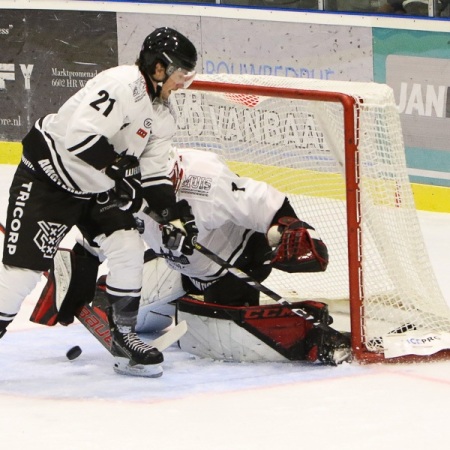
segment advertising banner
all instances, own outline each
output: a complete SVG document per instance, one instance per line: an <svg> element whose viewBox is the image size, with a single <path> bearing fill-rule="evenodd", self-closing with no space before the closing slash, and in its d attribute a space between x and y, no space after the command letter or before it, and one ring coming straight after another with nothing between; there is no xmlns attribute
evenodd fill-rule
<svg viewBox="0 0 450 450"><path fill-rule="evenodd" d="M306 78L363 81L373 81L372 48L372 32L369 28L326 25L244 20L208 17L130 14L118 14L119 63L133 63L145 36L158 27L167 26L174 28L186 35L193 41L199 52L198 72L210 74L219 73L270 75Z"/></svg>
<svg viewBox="0 0 450 450"><path fill-rule="evenodd" d="M20 141L38 118L49 113L56 112L66 99L81 88L86 82L102 70L117 65L117 34L115 13L84 12L82 11L0 10L0 141Z"/></svg>
<svg viewBox="0 0 450 450"><path fill-rule="evenodd" d="M202 62L201 56L202 52L201 42L200 17L194 16L141 14L131 13L117 13L117 23L119 64L134 64L138 56L142 45L146 37L157 28L164 27L169 27L177 30L189 38L195 45L198 51L199 57L197 72L201 72Z"/></svg>
<svg viewBox="0 0 450 450"><path fill-rule="evenodd" d="M393 88L402 123L409 172L412 181L440 186L450 186L450 61L449 34L407 30L373 29L374 37L374 67L375 81L384 82Z"/></svg>
<svg viewBox="0 0 450 450"><path fill-rule="evenodd" d="M372 57L372 39L371 30L367 28L334 26L330 25L275 22L208 18L202 20L202 29L203 69L204 73L221 73L269 75L292 77L354 81L372 81L373 76Z"/></svg>

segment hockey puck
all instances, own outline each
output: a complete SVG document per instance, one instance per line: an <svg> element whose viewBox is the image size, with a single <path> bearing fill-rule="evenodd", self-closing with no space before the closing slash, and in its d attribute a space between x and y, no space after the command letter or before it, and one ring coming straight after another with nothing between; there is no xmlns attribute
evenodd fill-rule
<svg viewBox="0 0 450 450"><path fill-rule="evenodd" d="M77 358L81 355L82 351L82 350L79 346L75 346L73 347L67 351L66 356L69 360L73 360Z"/></svg>

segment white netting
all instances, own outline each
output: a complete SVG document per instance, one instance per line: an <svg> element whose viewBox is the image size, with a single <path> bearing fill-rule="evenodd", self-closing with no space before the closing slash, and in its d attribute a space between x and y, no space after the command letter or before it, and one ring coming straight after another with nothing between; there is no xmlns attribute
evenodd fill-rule
<svg viewBox="0 0 450 450"><path fill-rule="evenodd" d="M450 313L433 274L419 226L412 193L407 174L400 121L391 89L385 85L373 83L361 83L259 76L219 74L198 76L200 80L235 84L279 87L280 96L256 96L242 88L242 95L191 90L176 93L175 100L179 121L176 145L210 150L222 155L237 173L266 181L287 194L300 218L314 226L319 232L329 249L330 261L327 272L314 274L287 274L275 270L265 284L285 297L299 299L323 299L331 305L349 298L347 231L347 214L344 171L346 161L342 104L334 102L282 99L283 88L344 93L356 98L358 111L359 181L361 196L362 264L362 290L364 294L363 335L370 350L379 350L379 337L399 327L410 324L419 329L450 332Z"/></svg>

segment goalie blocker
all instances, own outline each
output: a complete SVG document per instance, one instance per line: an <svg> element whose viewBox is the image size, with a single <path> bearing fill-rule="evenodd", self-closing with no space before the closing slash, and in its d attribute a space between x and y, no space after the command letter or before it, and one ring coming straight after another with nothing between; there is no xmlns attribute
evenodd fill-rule
<svg viewBox="0 0 450 450"><path fill-rule="evenodd" d="M243 362L271 361L275 362L300 360L335 365L348 360L351 356L349 335L330 329L326 331L319 328L315 328L312 321L308 321L292 312L291 308L301 307L322 323L329 325L332 321L326 304L314 301L306 301L294 303L288 307L277 304L245 307L226 306L202 302L189 297L183 297L177 301L176 321L187 321L188 331L179 341L179 345L182 350L200 357L204 357L220 360Z"/></svg>

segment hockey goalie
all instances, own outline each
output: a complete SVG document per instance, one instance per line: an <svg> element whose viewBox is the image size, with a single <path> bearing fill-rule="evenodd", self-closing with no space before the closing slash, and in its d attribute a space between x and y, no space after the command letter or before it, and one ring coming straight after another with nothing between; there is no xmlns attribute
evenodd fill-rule
<svg viewBox="0 0 450 450"><path fill-rule="evenodd" d="M165 242L174 237L148 214L148 207L135 215L142 237L148 248L143 269L143 287L136 331L141 333L162 330L171 325L174 317L176 321L186 320L189 330L179 341L180 349L198 356L229 361L272 361L303 360L334 365L349 360L351 354L348 336L329 327L332 321L325 304L313 301L299 302L288 305L272 304L260 304L260 292L253 286L199 252L189 255L166 249L175 247ZM187 227L192 221L198 228L198 241L227 262L259 282L265 280L274 269L289 272L318 272L326 270L328 259L327 247L313 227L299 218L285 195L266 183L234 174L216 153L191 149L173 150L172 171L166 175L176 187L179 208L183 211L183 222ZM102 306L105 288L104 277L97 278L97 270L104 257L81 238L71 252L72 279L64 282L67 287L63 296L48 287L61 278L57 264L42 295L40 305L52 305L52 321L66 324L72 322L75 309L85 302L92 302ZM307 314L308 320L293 313L291 308L300 308ZM317 328L317 322L325 325Z"/></svg>

